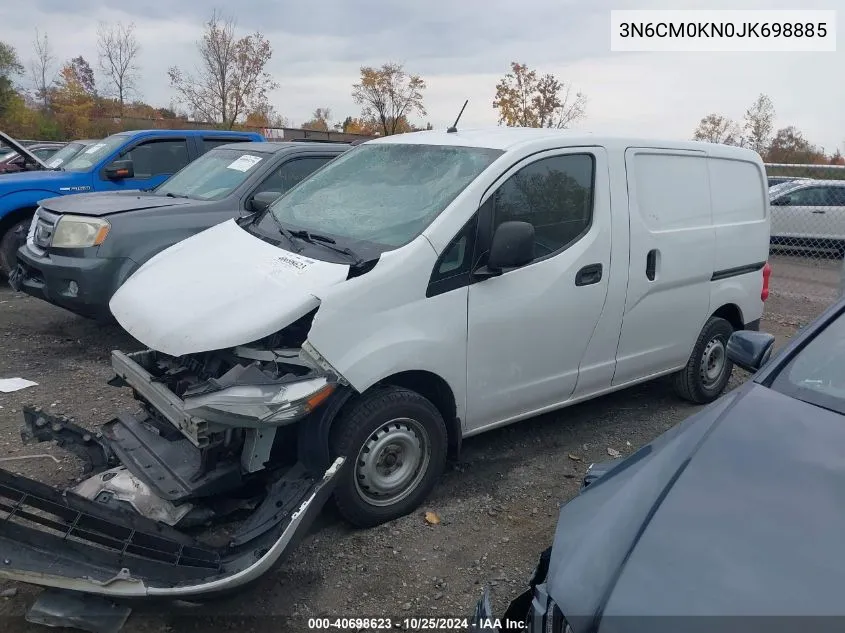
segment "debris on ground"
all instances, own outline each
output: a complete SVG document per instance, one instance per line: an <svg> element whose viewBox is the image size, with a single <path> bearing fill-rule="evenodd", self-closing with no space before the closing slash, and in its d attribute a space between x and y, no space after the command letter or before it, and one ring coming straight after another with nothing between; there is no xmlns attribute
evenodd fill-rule
<svg viewBox="0 0 845 633"><path fill-rule="evenodd" d="M52 455L46 454L35 454L33 455L20 456L6 457L0 458L0 463L10 461L26 460L35 459L52 459L55 463L60 464L61 460L56 457Z"/></svg>
<svg viewBox="0 0 845 633"><path fill-rule="evenodd" d="M27 622L53 627L64 627L80 629L92 633L119 633L132 611L129 607L118 605L102 597L64 590L48 589L40 594L26 615Z"/></svg>
<svg viewBox="0 0 845 633"><path fill-rule="evenodd" d="M608 447L607 450L608 455L614 458L617 458L621 456L621 455L620 451L610 447Z"/></svg>
<svg viewBox="0 0 845 633"><path fill-rule="evenodd" d="M5 598L11 598L16 596L18 592L18 589L14 587L10 588L4 589L0 592L0 597Z"/></svg>
<svg viewBox="0 0 845 633"><path fill-rule="evenodd" d="M426 523L430 525L435 525L440 524L441 520L439 516L436 512L430 511L426 511L424 517Z"/></svg>
<svg viewBox="0 0 845 633"><path fill-rule="evenodd" d="M570 459L574 461L582 461L582 458L579 456L572 453L569 453L568 455L569 459Z"/></svg>
<svg viewBox="0 0 845 633"><path fill-rule="evenodd" d="M10 378L0 379L0 392L7 393L13 392L32 386L37 386L38 383L18 377L14 378Z"/></svg>

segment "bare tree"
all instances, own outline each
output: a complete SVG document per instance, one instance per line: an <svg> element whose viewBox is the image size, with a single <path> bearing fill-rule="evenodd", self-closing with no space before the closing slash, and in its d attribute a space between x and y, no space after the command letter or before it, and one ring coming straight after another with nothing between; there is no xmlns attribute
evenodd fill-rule
<svg viewBox="0 0 845 633"><path fill-rule="evenodd" d="M279 86L264 69L273 54L270 44L260 32L239 39L235 39L235 21L231 18L224 18L214 11L198 44L200 64L194 75L187 74L175 66L169 69L168 74L172 85L188 108L206 120L220 122L231 129L238 120L260 104L267 101L267 93Z"/></svg>
<svg viewBox="0 0 845 633"><path fill-rule="evenodd" d="M36 36L33 44L35 56L30 65L30 70L35 88L35 97L41 104L45 110L50 109L50 88L55 79L54 63L56 59L52 52L46 32L42 38L36 28Z"/></svg>
<svg viewBox="0 0 845 633"><path fill-rule="evenodd" d="M737 123L733 120L725 116L714 113L711 113L701 119L698 126L694 132L693 140L732 145L741 145L742 141L742 131Z"/></svg>
<svg viewBox="0 0 845 633"><path fill-rule="evenodd" d="M767 151L774 131L774 123L775 111L771 100L766 94L760 94L758 98L746 112L745 118L746 145L763 156Z"/></svg>
<svg viewBox="0 0 845 633"><path fill-rule="evenodd" d="M400 63L386 63L381 68L361 67L361 81L353 86L352 95L354 102L362 106L362 115L364 120L378 122L385 136L404 131L408 126L408 117L415 111L425 117L426 112L422 102L422 93L426 86L425 82L419 75L409 75Z"/></svg>
<svg viewBox="0 0 845 633"><path fill-rule="evenodd" d="M108 25L101 22L98 28L98 49L100 69L110 86L110 92L116 96L119 102L119 114L123 117L125 100L130 95L135 93L138 70L136 59L140 51L140 46L134 33L135 27L133 23L125 26L120 21L115 25Z"/></svg>

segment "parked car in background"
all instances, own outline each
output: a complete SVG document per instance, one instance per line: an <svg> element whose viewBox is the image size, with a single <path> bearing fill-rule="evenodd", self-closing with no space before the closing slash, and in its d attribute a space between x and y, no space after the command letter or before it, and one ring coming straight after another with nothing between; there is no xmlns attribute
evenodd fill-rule
<svg viewBox="0 0 845 633"><path fill-rule="evenodd" d="M185 167L159 186L147 191L81 194L43 200L34 217L26 244L18 251L18 267L9 278L13 287L82 315L102 319L112 318L107 304L115 291L139 266L164 249L211 226L240 215L263 212L273 201L309 174L348 149L350 145L301 142L261 143L228 144L216 147Z"/></svg>
<svg viewBox="0 0 845 633"><path fill-rule="evenodd" d="M115 134L88 146L71 159L59 165L60 169L11 174L0 177L0 273L7 275L13 270L20 241L20 234L25 234L40 200L53 197L93 191L119 191L143 189L155 187L194 159L217 145L237 141L264 141L260 134L248 132L213 130L141 130Z"/></svg>
<svg viewBox="0 0 845 633"><path fill-rule="evenodd" d="M41 163L36 163L32 161L27 154L22 155L17 152L13 152L0 159L0 174L14 173L29 170L41 170L45 168L42 163L46 163L54 154L65 146L65 143L37 143L25 147L29 153L40 159Z"/></svg>
<svg viewBox="0 0 845 633"><path fill-rule="evenodd" d="M845 180L801 180L778 185L769 190L772 222L771 235L771 242L776 245L786 245L792 248L823 249L833 249L841 254L845 253Z"/></svg>
<svg viewBox="0 0 845 633"><path fill-rule="evenodd" d="M845 584L845 559L840 546L845 526L843 447L845 443L845 301L840 301L800 332L776 357L767 362L775 338L760 332L737 332L729 340L728 355L735 364L758 373L749 381L626 458L590 467L582 492L562 508L552 547L543 555L527 591L513 601L499 620L524 621L527 627L508 629L529 633L643 632L706 631L740 631L805 630L807 622L835 616L824 630L838 630L845 608L838 588ZM489 602L482 598L477 607L476 631L494 631Z"/></svg>
<svg viewBox="0 0 845 633"><path fill-rule="evenodd" d="M768 176L768 186L771 187L781 184L791 182L803 180L811 180L807 177L783 176Z"/></svg>
<svg viewBox="0 0 845 633"><path fill-rule="evenodd" d="M60 170L61 166L67 162L85 149L100 141L100 139L81 139L67 143L46 161L47 167L54 170Z"/></svg>

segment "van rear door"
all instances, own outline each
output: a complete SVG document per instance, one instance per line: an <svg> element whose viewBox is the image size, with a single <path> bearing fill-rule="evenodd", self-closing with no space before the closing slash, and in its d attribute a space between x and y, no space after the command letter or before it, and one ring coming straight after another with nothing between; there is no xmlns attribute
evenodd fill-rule
<svg viewBox="0 0 845 633"><path fill-rule="evenodd" d="M708 313L710 300L710 282L714 267L715 233L712 221L707 155L702 151L628 148L625 155L630 229L629 280L613 385L618 385L685 365Z"/></svg>

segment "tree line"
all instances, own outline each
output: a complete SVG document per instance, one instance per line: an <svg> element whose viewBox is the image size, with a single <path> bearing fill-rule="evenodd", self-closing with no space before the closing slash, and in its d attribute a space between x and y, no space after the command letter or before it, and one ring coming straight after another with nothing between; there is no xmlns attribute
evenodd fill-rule
<svg viewBox="0 0 845 633"><path fill-rule="evenodd" d="M712 112L701 119L693 134L693 139L697 140L751 148L762 156L767 163L793 164L845 165L845 158L837 147L829 156L824 149L810 142L799 129L792 125L775 129L775 110L772 100L768 95L760 94L751 106L747 109L740 123L724 115Z"/></svg>
<svg viewBox="0 0 845 633"><path fill-rule="evenodd" d="M259 31L240 37L236 34L236 21L214 10L196 44L197 63L193 71L176 65L168 69L167 77L175 97L167 107L146 104L139 90L141 47L132 23L99 24L97 35L97 60L92 66L81 54L59 65L47 34L36 31L28 64L12 46L0 41L0 129L18 138L59 139L100 137L126 128L131 121L163 120L167 127L187 126L191 122L201 122L229 129L240 127L261 128L293 126L270 101L270 93L281 86L266 70L274 51L268 39ZM406 70L403 64L388 62L378 67L362 66L358 80L352 84L351 97L361 112L335 119L329 107L316 107L310 119L297 126L308 129L382 136L431 128L430 124L417 121L427 116L424 100L426 80ZM492 106L498 112L500 125L563 128L585 117L587 97L550 73L542 75L522 63L512 62L510 71L498 82Z"/></svg>

